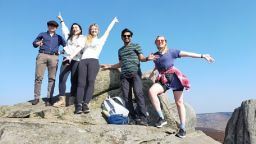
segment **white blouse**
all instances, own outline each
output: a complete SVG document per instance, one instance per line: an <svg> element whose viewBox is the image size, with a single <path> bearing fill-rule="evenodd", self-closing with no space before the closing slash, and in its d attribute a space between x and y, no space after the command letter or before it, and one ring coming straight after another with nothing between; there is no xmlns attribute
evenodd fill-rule
<svg viewBox="0 0 256 144"><path fill-rule="evenodd" d="M84 47L85 45L85 36L81 35L77 38L73 38L73 40L69 39L67 42L67 44L64 48L64 52L63 56L65 57L69 57L74 51L76 49L80 49ZM64 22L60 23L62 24L62 32L66 40L67 40L70 32L69 31L67 27ZM74 60L79 61L81 60L82 52L81 50L81 52L77 54L77 55L72 58Z"/></svg>
<svg viewBox="0 0 256 144"><path fill-rule="evenodd" d="M83 54L81 59L87 59L91 58L95 59L99 59L99 56L102 50L103 46L105 43L107 38L107 34L105 34L100 38L93 38L92 42L89 44L85 43L85 48L84 46Z"/></svg>
<svg viewBox="0 0 256 144"><path fill-rule="evenodd" d="M93 41L89 44L86 43L86 39L85 37L84 43L84 47L80 47L80 49L75 49L75 51L67 58L71 59L79 53L81 53L81 49L83 52L81 59L91 59L89 58L99 59L99 56L102 50L103 46L104 45L109 34L109 33L113 27L116 22L118 22L116 18L117 17L115 17L110 24L105 32L101 38L96 37L91 40Z"/></svg>

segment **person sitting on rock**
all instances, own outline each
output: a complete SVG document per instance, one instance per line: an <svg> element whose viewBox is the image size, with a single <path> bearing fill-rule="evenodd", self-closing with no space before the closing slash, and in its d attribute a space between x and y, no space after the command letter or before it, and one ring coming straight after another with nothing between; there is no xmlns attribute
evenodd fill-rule
<svg viewBox="0 0 256 144"><path fill-rule="evenodd" d="M94 86L97 74L98 74L100 68L99 63L99 56L102 49L108 37L110 32L115 24L116 23L118 22L118 19L115 17L110 24L102 37L98 38L99 32L99 26L95 23L90 25L89 27L88 34L86 37L85 43L85 47L75 49L73 53L69 56L67 58L70 62L82 49L83 53L78 68L78 76L77 93L75 109L75 114L88 113L90 112L89 105L89 103L92 98L94 90Z"/></svg>
<svg viewBox="0 0 256 144"><path fill-rule="evenodd" d="M215 60L208 54L200 54L182 51L174 49L169 49L167 46L167 41L164 36L157 36L155 43L158 50L155 54L154 52L156 59L155 61L154 59L155 67L151 74L150 73L150 77L151 79L154 75L154 70L158 70L159 74L157 78L155 83L150 87L149 92L150 99L153 106L159 116L159 119L157 123L156 122L156 127L160 128L167 124L167 122L164 118L160 105L160 102L157 96L165 92L170 89L172 89L180 120L179 132L175 135L181 138L185 137L186 134L185 125L186 114L184 105L183 100L183 92L184 88L189 90L190 86L188 79L178 70L178 69L174 67L174 61L176 58L185 57L199 58L203 58L209 62L210 63L211 63Z"/></svg>
<svg viewBox="0 0 256 144"><path fill-rule="evenodd" d="M67 41L67 45L64 47L64 51L63 52L64 56L60 71L59 78L59 101L55 102L53 106L58 107L64 107L66 104L65 93L66 95L66 82L69 75L71 72L71 85L70 96L75 97L76 97L77 84L78 78L78 65L81 58L81 53L79 53L72 59L70 63L66 61L66 57L70 56L74 50L78 48L80 49L84 47L85 43L85 36L82 35L82 27L77 23L73 23L71 27L70 32L68 29L64 22L64 21L61 15L59 15L58 18L60 20L62 27L62 32L64 36Z"/></svg>
<svg viewBox="0 0 256 144"><path fill-rule="evenodd" d="M121 68L121 74L120 78L121 84L121 88L123 95L126 107L129 111L129 118L132 123L136 122L137 124L142 125L147 125L147 112L145 104L144 96L142 88L141 74L140 65L140 61L145 62L149 60L154 60L154 55L149 55L149 57L145 57L142 53L142 51L140 46L141 45L132 43L131 39L132 41L133 32L126 28L122 31L121 36L122 39L124 43L124 46L119 49L118 52L119 59L119 63L113 65L105 64L101 65L102 69ZM138 112L136 115L133 105L132 99L132 95L130 94L129 93L131 88L133 88L135 96L137 103L137 108Z"/></svg>

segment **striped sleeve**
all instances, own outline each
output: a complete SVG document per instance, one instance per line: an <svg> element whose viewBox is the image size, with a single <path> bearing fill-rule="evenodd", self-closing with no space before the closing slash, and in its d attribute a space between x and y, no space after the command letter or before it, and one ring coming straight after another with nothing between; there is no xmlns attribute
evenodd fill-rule
<svg viewBox="0 0 256 144"><path fill-rule="evenodd" d="M143 54L142 51L141 46L139 44L135 44L134 46L136 54L139 55L139 54Z"/></svg>

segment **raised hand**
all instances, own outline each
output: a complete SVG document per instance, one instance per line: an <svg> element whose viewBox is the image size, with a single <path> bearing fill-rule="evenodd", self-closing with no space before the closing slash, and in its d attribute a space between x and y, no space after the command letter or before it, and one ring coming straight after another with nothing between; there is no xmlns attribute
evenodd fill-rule
<svg viewBox="0 0 256 144"><path fill-rule="evenodd" d="M214 58L213 58L208 54L204 54L203 57L205 59L210 63L213 63L215 61Z"/></svg>
<svg viewBox="0 0 256 144"><path fill-rule="evenodd" d="M60 21L64 21L60 13L59 14L57 17Z"/></svg>
<svg viewBox="0 0 256 144"><path fill-rule="evenodd" d="M37 42L36 41L36 46L37 44L40 48L43 44L43 39L41 40Z"/></svg>
<svg viewBox="0 0 256 144"><path fill-rule="evenodd" d="M106 64L102 64L101 63L100 68L102 68L102 70L107 70L111 68L110 65Z"/></svg>
<svg viewBox="0 0 256 144"><path fill-rule="evenodd" d="M62 64L67 65L69 65L71 63L72 59L70 57L66 57L62 62Z"/></svg>
<svg viewBox="0 0 256 144"><path fill-rule="evenodd" d="M119 21L116 16L114 19L115 24L116 23L120 22Z"/></svg>
<svg viewBox="0 0 256 144"><path fill-rule="evenodd" d="M158 59L158 57L152 54L151 54L146 58L149 60L154 60Z"/></svg>

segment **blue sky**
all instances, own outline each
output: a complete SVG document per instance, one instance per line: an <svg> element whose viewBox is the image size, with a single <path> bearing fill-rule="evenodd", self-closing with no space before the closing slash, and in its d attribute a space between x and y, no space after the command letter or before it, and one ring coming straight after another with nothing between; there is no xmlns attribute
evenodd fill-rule
<svg viewBox="0 0 256 144"><path fill-rule="evenodd" d="M89 24L95 22L99 24L102 34L114 16L117 16L120 22L113 29L102 51L100 58L100 63L116 63L118 60L117 51L122 45L120 34L121 30L127 27L134 32L133 42L140 43L144 53L146 55L156 51L154 40L157 35L165 35L168 40L168 47L175 48L186 51L211 54L217 61L213 64L209 64L205 61L201 59L183 58L177 60L175 64L191 81L192 88L189 92L185 92L185 101L194 107L197 113L234 111L232 110L239 106L243 100L255 98L256 80L255 58L256 48L256 2L252 0L245 1L239 0L168 0L148 1L150 0L137 0L122 1L112 0L104 1L96 0L92 1L78 0L69 1L65 0L45 0L41 2L32 0L20 1L16 0L0 0L0 15L1 43L0 54L1 58L0 85L0 105L9 105L29 100L33 98L33 90L35 66L35 60L38 50L33 48L31 43L40 32L47 31L46 23L48 20L55 19L60 10L62 15L69 27L74 21L82 25L84 34L86 34ZM45 73L42 89L42 96L46 97L47 81L47 73ZM142 63L143 72L153 68L153 62ZM58 95L58 87L56 84L55 94ZM173 102L173 97L170 92L170 97ZM58 33L62 34L59 28ZM58 69L57 78L59 73Z"/></svg>

